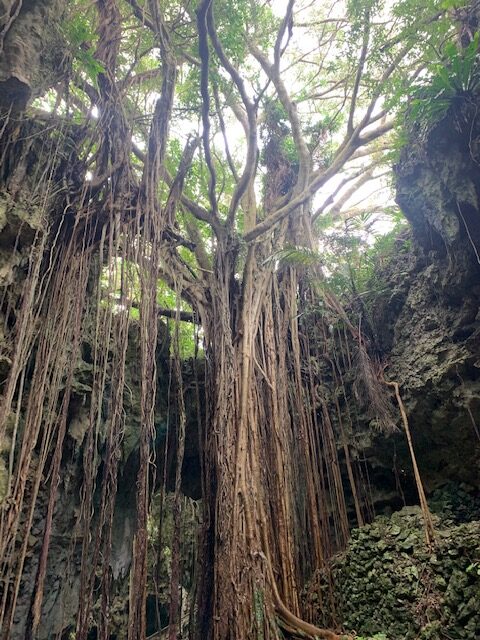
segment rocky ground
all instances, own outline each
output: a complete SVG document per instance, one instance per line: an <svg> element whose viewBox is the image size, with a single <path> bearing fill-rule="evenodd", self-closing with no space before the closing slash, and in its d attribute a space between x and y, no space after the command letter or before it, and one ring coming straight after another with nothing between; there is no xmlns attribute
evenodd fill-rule
<svg viewBox="0 0 480 640"><path fill-rule="evenodd" d="M316 577L316 587L308 590L307 598L313 610L323 600L322 624L332 625L341 619L346 630L364 637L384 638L388 640L474 640L479 637L480 621L480 521L458 522L467 515L461 502L452 510L452 502L443 513L434 516L436 536L434 545L430 549L426 544L421 514L418 507L406 507L389 518L382 516L366 527L354 530L346 552L336 557L329 572ZM478 516L478 501L473 501L471 514ZM332 596L336 604L335 610L325 603L331 602ZM468 493L460 490L460 495Z"/></svg>

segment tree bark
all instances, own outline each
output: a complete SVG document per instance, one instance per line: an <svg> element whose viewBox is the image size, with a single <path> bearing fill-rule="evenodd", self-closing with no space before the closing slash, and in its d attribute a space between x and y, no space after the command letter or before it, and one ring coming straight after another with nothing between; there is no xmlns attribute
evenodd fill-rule
<svg viewBox="0 0 480 640"><path fill-rule="evenodd" d="M264 267L257 263L256 250L251 248L247 256L240 297L236 292L233 265L224 260L216 265L211 284L212 306L207 318L203 318L207 348L207 428L204 455L207 518L206 545L206 562L213 561L213 572L204 578L203 591L210 585L211 591L200 599L200 636L211 640L266 639L281 638L278 621L310 637L339 638L334 632L320 629L302 620L298 587L299 569L297 545L301 546L299 524L294 516L293 495L295 458L303 454L308 469L312 463L310 453L314 445L307 432L302 443L295 442L295 430L301 418L292 419L292 408L288 403L288 387L292 382L289 361L282 371L286 376L276 376L277 371L290 356L288 335L295 331L297 319L292 316L287 292L297 292L295 275L274 273L272 267ZM305 503L309 526L318 527L318 506L313 495Z"/></svg>

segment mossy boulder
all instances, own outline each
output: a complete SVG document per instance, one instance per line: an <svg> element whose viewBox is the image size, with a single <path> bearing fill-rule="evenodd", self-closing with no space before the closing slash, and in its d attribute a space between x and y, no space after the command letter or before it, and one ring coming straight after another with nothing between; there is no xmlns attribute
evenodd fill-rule
<svg viewBox="0 0 480 640"><path fill-rule="evenodd" d="M480 627L480 521L455 525L434 516L436 531L435 545L431 548L426 545L422 517L418 508L408 507L388 518L380 517L372 524L354 531L346 552L335 558L329 571L315 577L316 586L309 589L307 599L311 607L317 605L319 621L328 627L341 620L346 630L368 637L383 632L388 640L442 640L446 638L466 640L477 640ZM335 612L328 608L330 601L337 603ZM333 599L329 597L329 579L332 583Z"/></svg>

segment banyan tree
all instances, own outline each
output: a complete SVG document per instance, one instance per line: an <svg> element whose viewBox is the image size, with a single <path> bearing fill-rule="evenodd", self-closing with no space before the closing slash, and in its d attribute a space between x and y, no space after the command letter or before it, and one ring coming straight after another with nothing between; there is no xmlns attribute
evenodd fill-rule
<svg viewBox="0 0 480 640"><path fill-rule="evenodd" d="M172 527L168 622L168 640L182 637L185 517L182 493L188 407L182 341L187 333L195 351L193 384L200 464L201 503L190 611L189 637L207 639L339 638L337 630L320 628L301 596L306 584L348 540L351 524L362 525L370 516L360 468L347 439L356 403L366 405L379 430L409 427L399 389L380 363L357 313L347 313L326 280L319 237L326 219L333 225L356 213L348 209L349 198L385 171L402 139L398 132L415 85L421 87L446 48L472 49L476 9L443 2L260 2L256 0L72 0L3 0L0 4L0 173L1 251L7 256L0 274L2 331L0 431L2 459L0 538L0 623L3 638L38 638L45 614L46 582L65 467L75 460L78 485L74 522L69 541L76 584L75 617L64 629L76 639L110 638L113 584L112 555L119 479L134 430L134 526L127 540L128 613L121 637L136 640L147 638L146 607L151 571L148 559L154 495L171 493ZM160 392L158 352L169 318L169 385ZM158 404L168 395L169 436L159 448ZM328 378L355 390L333 398L325 392ZM80 406L85 417L81 433L72 437L72 411ZM433 536L420 478L416 473L428 540ZM32 524L40 509L43 529L32 542ZM354 520L347 514L346 493L354 500ZM127 357L136 361L134 376L126 370ZM89 365L79 377L79 361ZM344 385L341 373L354 372ZM173 455L173 474L165 471Z"/></svg>

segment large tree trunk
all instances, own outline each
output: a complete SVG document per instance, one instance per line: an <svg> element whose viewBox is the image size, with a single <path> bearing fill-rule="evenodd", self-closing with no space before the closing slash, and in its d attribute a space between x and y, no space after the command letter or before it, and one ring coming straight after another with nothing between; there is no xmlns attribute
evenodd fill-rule
<svg viewBox="0 0 480 640"><path fill-rule="evenodd" d="M327 542L325 523L322 519L320 487L314 487L313 480L318 472L313 461L317 453L309 420L314 409L302 384L295 360L300 363L296 311L297 279L295 271L290 269L283 273L274 272L272 267L258 264L253 247L247 257L241 296L233 274L233 265L225 261L217 265L211 286L212 306L204 323L207 349L207 432L205 438L205 475L208 541L205 562L213 561L213 573L204 580L204 591L211 583L213 590L201 597L200 610L203 617L200 632L205 637L219 640L279 638L278 620L285 628L298 629L313 637L336 638L336 634L303 622L299 602L300 556L306 545L317 566L322 563ZM303 493L304 487L296 486L300 477L307 477L303 513L295 513L293 492ZM301 520L310 528L306 537L302 529Z"/></svg>

